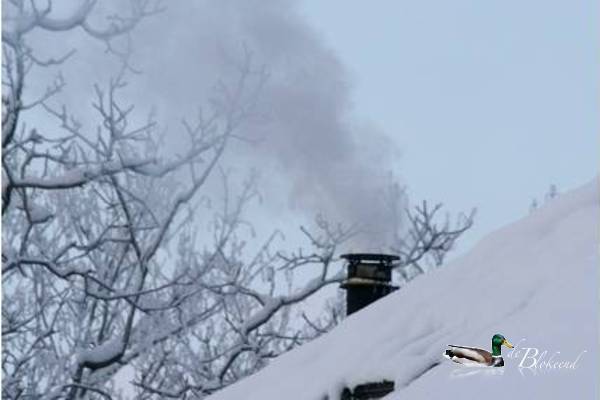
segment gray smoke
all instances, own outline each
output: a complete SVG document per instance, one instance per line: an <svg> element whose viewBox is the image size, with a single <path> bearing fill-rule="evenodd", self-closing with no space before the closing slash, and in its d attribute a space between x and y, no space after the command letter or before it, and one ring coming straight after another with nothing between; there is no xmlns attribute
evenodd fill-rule
<svg viewBox="0 0 600 400"><path fill-rule="evenodd" d="M237 143L229 152L227 163L247 168L257 168L261 175L261 187L266 203L283 199L291 209L311 217L320 212L329 220L359 225L368 232L358 243L364 248L384 248L389 238L390 212L384 203L384 191L392 182L391 171L400 154L394 144L380 131L355 117L352 105L352 85L343 66L333 50L329 49L301 16L294 2L275 0L218 0L220 1L168 2L166 12L148 20L136 30L132 40L135 45L134 62L144 73L132 80L132 95L136 102L157 106L159 121L171 121L168 126L163 126L170 136L167 141L177 148L177 131L181 131L179 121L184 116L193 115L225 68L227 58L241 54L244 46L253 53L255 63L265 65L271 76L261 96L260 109L264 119L242 133L250 142ZM79 67L78 80L100 75L110 70L101 60L102 55L93 54L78 54L85 63Z"/></svg>

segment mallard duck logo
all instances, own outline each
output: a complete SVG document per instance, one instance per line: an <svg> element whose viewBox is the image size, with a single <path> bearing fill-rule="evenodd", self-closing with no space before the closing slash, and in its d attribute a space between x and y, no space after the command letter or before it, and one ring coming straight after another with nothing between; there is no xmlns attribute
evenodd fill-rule
<svg viewBox="0 0 600 400"><path fill-rule="evenodd" d="M492 338L492 351L491 353L485 350L478 348L452 345L448 345L448 347L443 356L457 363L470 366L481 366L500 367L504 366L504 361L501 354L501 346L503 345L509 348L513 348L513 346L502 334L495 334Z"/></svg>

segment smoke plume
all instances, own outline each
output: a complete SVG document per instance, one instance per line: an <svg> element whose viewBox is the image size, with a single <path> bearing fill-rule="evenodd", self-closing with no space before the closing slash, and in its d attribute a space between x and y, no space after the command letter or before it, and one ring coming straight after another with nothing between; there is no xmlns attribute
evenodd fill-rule
<svg viewBox="0 0 600 400"><path fill-rule="evenodd" d="M164 128L168 135L167 142L177 148L176 132L182 117L194 114L224 70L228 58L239 56L244 48L250 51L256 64L265 66L270 75L260 99L261 122L253 125L241 134L249 141L234 145L227 157L227 163L244 168L256 168L261 176L260 186L266 204L284 201L290 212L300 212L311 218L319 213L330 220L359 225L367 233L362 235L359 244L363 249L383 248L389 241L391 215L384 201L384 192L394 180L391 173L399 156L399 150L385 135L369 123L358 118L352 104L352 83L338 57L313 30L301 15L295 2L275 0L219 0L221 1L168 2L166 11L147 20L134 33L132 39L134 47L133 64L144 72L132 80L132 97L136 103L156 106L159 121L171 121ZM76 47L84 49L77 67L75 87L91 88L90 77L100 79L112 69L103 64L106 57L96 46L78 43ZM78 102L77 95L72 95L73 102ZM70 37L71 44L79 39Z"/></svg>

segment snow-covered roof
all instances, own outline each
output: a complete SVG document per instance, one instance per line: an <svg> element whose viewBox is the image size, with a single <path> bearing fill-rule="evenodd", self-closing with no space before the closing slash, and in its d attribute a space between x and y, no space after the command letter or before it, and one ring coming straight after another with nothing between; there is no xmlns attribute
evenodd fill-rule
<svg viewBox="0 0 600 400"><path fill-rule="evenodd" d="M417 278L409 285L351 316L331 332L272 361L267 368L211 396L209 400L323 400L328 395L330 400L337 400L342 388L385 379L395 381L395 390L385 400L456 399L484 398L489 399L598 399L598 314L599 197L597 179L588 185L560 196L532 214L486 237L472 251L435 272ZM512 351L503 348L505 368L467 368L445 359L441 356L448 343L480 347L489 350L491 337L500 332L517 347ZM519 368L526 348L537 349L538 368ZM574 369L554 362L576 362ZM529 356L522 365L527 367L535 360ZM543 363L552 357L552 363Z"/></svg>

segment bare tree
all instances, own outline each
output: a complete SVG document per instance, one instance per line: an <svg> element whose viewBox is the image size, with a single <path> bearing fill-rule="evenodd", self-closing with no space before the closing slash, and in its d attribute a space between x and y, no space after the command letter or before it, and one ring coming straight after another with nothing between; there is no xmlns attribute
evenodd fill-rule
<svg viewBox="0 0 600 400"><path fill-rule="evenodd" d="M4 95L3 99L2 274L3 283L2 334L3 397L8 398L113 398L119 394L113 378L126 366L135 366L138 376L135 383L141 397L190 397L212 392L261 367L265 361L300 342L298 338L288 335L289 306L303 301L324 286L342 280L342 272L332 267L336 248L350 233L319 220L320 234L316 236L304 230L315 251L284 254L271 249L279 234L275 233L248 262L242 258L243 240L238 232L245 226L241 211L254 195L252 182L246 185L236 199L226 191L223 211L215 216L213 245L199 252L193 239L198 195L219 163L230 139L237 137L250 117L266 75L264 68L255 68L247 50L232 81L219 81L195 123L184 122L183 129L189 141L185 153L167 160L161 155L156 123L151 114L146 120L134 114L133 105L123 103L121 94L131 70L129 54L115 49L112 39L126 35L144 18L160 10L149 1L131 1L131 16L113 15L107 28L93 27L89 21L97 3L86 0L68 16L54 17L51 2L39 9L36 2L14 1L7 4L3 42ZM40 98L26 99L23 94L31 70L64 64L74 52L49 60L40 60L26 41L32 29L65 32L78 28L104 43L122 67L106 87L97 85L93 94L98 129L90 131L65 107L57 107L52 100L59 96L65 82L60 76ZM62 133L50 133L26 117L29 110L43 111L55 119ZM297 268L316 265L314 277L303 284L279 288L276 282L285 282ZM176 263L166 261L168 253L176 250Z"/></svg>
<svg viewBox="0 0 600 400"><path fill-rule="evenodd" d="M448 253L453 250L456 242L462 234L472 227L474 222L475 208L468 214L460 213L453 223L448 213L439 222L438 217L443 205L439 203L432 207L424 200L420 205L406 209L406 218L409 223L406 234L397 241L391 248L393 252L399 254L401 260L397 268L403 279L408 281L418 275L426 272L428 267L438 267L442 265Z"/></svg>
<svg viewBox="0 0 600 400"><path fill-rule="evenodd" d="M179 247L180 259L186 261L177 267L184 269L190 264L200 266L192 270L198 271L185 290L194 295L178 309L176 319L186 321L174 325L186 327L177 335L165 335L162 342L137 360L135 364L137 375L135 382L140 398L166 397L173 398L202 397L260 369L272 358L310 339L300 334L298 324L290 324L290 309L327 285L342 282L345 273L335 265L338 245L346 240L351 233L338 227L334 229L324 221L318 221L320 234L316 236L305 231L314 248L314 252L306 253L302 250L286 254L273 250L280 234L276 231L246 263L242 254L243 244L235 233L240 226L240 205L249 198L242 194L231 210L226 210L218 217L217 248L199 253L188 236L183 235ZM313 276L302 284L292 284L291 274L298 268L306 269L315 266ZM203 308L215 311L199 324L195 322L198 304L204 304Z"/></svg>
<svg viewBox="0 0 600 400"><path fill-rule="evenodd" d="M438 267L442 265L448 253L453 250L458 239L473 226L476 209L472 209L469 213L459 213L453 220L448 212L440 216L443 205L439 202L432 207L427 201L421 201L418 205L408 206L406 199L406 189L393 181L388 187L385 193L386 206L390 209L391 221L393 233L389 248L391 252L400 256L400 260L394 267L404 282L408 282L416 276L425 272L430 268Z"/></svg>

